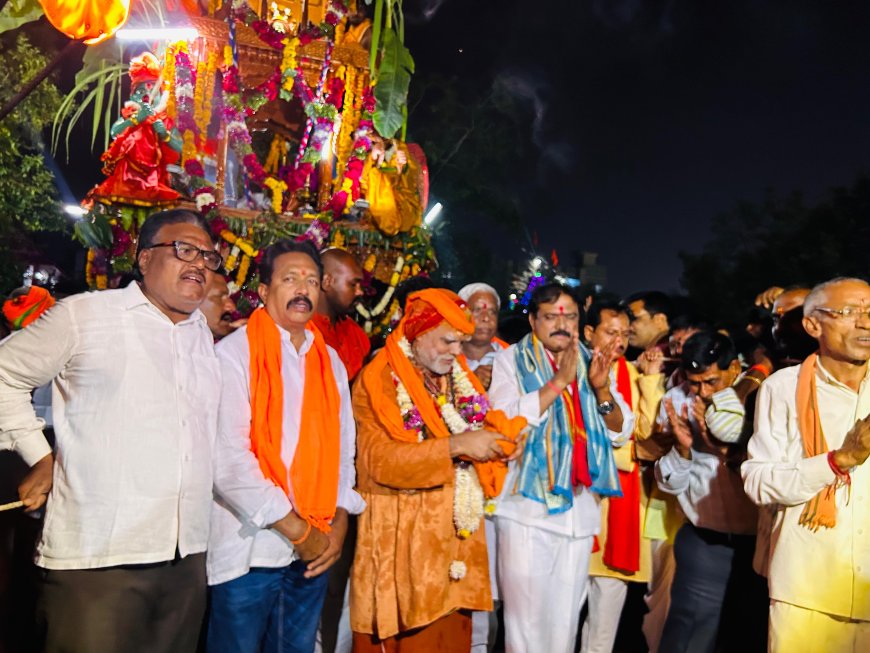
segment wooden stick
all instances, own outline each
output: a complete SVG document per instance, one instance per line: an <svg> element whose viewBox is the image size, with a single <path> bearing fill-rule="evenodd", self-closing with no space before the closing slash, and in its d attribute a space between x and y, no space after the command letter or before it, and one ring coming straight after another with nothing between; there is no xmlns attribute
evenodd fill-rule
<svg viewBox="0 0 870 653"><path fill-rule="evenodd" d="M19 508L24 506L24 501L16 501L0 505L0 512Z"/></svg>

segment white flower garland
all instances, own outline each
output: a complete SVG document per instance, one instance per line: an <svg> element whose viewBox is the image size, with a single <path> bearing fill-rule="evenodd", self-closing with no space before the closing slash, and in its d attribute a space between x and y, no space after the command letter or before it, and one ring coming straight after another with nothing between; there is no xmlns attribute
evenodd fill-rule
<svg viewBox="0 0 870 653"><path fill-rule="evenodd" d="M467 539L478 529L486 509L486 500L475 469L472 465L459 463L454 466L455 477L454 490L454 523L459 539ZM471 430L479 430L483 428L483 422L469 424L459 413L453 403L439 403L440 415L452 434L459 434ZM454 360L451 372L455 390L454 396L468 397L478 394L459 362ZM402 381L396 377L397 398L403 417L415 407L410 396ZM407 339L403 337L399 342L399 347L405 356L413 361L413 352ZM451 579L457 580L464 576L464 563L460 563L463 567L462 575L455 579L451 567ZM418 441L423 441L422 428L418 434Z"/></svg>
<svg viewBox="0 0 870 653"><path fill-rule="evenodd" d="M455 560L451 562L449 569L449 576L451 580L460 580L465 577L467 570L467 566L463 561Z"/></svg>

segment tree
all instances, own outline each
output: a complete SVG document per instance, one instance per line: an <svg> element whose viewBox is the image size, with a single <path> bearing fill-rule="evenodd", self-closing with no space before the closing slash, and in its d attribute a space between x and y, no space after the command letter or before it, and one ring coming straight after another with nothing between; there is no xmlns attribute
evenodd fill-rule
<svg viewBox="0 0 870 653"><path fill-rule="evenodd" d="M870 270L866 244L870 241L870 178L861 176L849 187L832 189L816 206L807 207L799 193L778 199L772 192L761 204L742 203L732 212L718 216L713 225L713 237L698 255L680 252L684 267L682 282L692 300L708 319L726 321L744 313L759 292L770 286L812 285L837 276L867 277Z"/></svg>
<svg viewBox="0 0 870 653"><path fill-rule="evenodd" d="M0 124L0 294L5 295L20 284L24 261L21 254L38 250L35 236L41 231L60 231L69 228L60 210L53 176L46 166L41 151L43 130L49 125L61 101L61 95L51 80L46 80L6 118ZM47 58L43 52L33 46L24 35L19 34L11 47L4 47L0 60L0 105L4 105L16 92L22 83L31 78L46 64Z"/></svg>

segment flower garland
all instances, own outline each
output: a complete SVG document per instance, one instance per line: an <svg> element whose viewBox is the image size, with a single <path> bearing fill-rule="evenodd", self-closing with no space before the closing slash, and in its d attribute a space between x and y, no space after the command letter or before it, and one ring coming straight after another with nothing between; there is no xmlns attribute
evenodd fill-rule
<svg viewBox="0 0 870 653"><path fill-rule="evenodd" d="M454 359L451 372L455 395L451 404L445 395L439 395L435 401L442 419L452 434L459 434L471 430L479 430L483 428L485 416L489 406L486 396L477 392L460 363ZM460 462L455 465L454 504L454 525L459 539L467 539L478 529L485 512L486 499L475 469L470 463ZM405 429L417 432L418 442L425 438L424 425L418 409L413 403L407 390L399 378L393 375L399 405ZM413 351L407 339L403 337L399 342L400 349L407 358L413 361Z"/></svg>
<svg viewBox="0 0 870 653"><path fill-rule="evenodd" d="M390 304L397 285L402 279L402 275L403 271L406 267L404 257L400 255L397 259L391 278L389 286L381 299L378 303L371 311L367 309L359 303L356 304L356 311L366 320L365 327L366 333L371 333L372 323L372 319L382 314ZM369 268L369 262L375 254L370 254L363 267L366 271L371 272L374 267L374 262Z"/></svg>
<svg viewBox="0 0 870 653"><path fill-rule="evenodd" d="M196 76L193 70L185 42L179 42L174 50L175 92L176 126L182 136L182 148L181 159L183 164L192 159L196 158L195 130L197 130L197 124L194 116Z"/></svg>

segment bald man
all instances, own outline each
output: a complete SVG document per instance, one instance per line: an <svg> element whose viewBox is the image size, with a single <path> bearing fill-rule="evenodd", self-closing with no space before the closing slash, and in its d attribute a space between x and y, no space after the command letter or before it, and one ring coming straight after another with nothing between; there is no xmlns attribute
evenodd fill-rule
<svg viewBox="0 0 870 653"><path fill-rule="evenodd" d="M350 316L355 304L362 295L363 270L355 257L346 250L335 248L325 250L321 255L324 270L321 293L316 312L311 320L322 333L328 345L334 348L345 365L350 382L354 379L361 369L370 351L370 343L365 332Z"/></svg>
<svg viewBox="0 0 870 653"><path fill-rule="evenodd" d="M351 383L362 368L370 351L370 342L364 330L350 316L355 304L362 295L363 272L359 263L350 252L337 248L330 248L321 253L321 259L324 269L321 291L316 311L311 320L321 332L327 344L335 350L346 367L348 378ZM349 611L345 592L356 539L356 516L351 516L340 559L330 571L326 597L323 608L317 651L343 653L349 653L351 645L351 633L349 625Z"/></svg>

